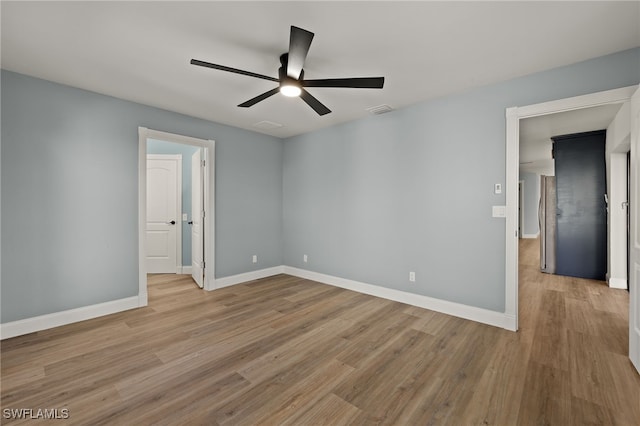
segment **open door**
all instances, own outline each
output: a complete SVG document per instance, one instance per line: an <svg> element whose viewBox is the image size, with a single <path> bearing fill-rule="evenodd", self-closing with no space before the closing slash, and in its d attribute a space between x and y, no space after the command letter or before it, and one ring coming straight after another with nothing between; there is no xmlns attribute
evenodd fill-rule
<svg viewBox="0 0 640 426"><path fill-rule="evenodd" d="M192 170L192 225L191 229L192 237L192 276L197 285L202 289L204 282L204 249L203 230L203 174L202 149L198 149L193 155L191 160Z"/></svg>
<svg viewBox="0 0 640 426"><path fill-rule="evenodd" d="M630 297L629 316L629 356L636 369L640 374L640 229L639 225L640 219L640 176L639 172L640 150L640 87L631 98L631 142L630 161L631 183L630 187L631 239L629 258L630 263L629 288Z"/></svg>

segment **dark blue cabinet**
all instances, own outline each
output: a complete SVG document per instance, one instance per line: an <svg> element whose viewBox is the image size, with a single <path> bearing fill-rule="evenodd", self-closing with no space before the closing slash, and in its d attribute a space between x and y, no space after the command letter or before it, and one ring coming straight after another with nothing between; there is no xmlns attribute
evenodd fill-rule
<svg viewBox="0 0 640 426"><path fill-rule="evenodd" d="M600 280L605 280L607 268L607 207L605 199L606 189L605 149L606 130L553 137L553 149L555 164L557 206L556 237L556 274Z"/></svg>

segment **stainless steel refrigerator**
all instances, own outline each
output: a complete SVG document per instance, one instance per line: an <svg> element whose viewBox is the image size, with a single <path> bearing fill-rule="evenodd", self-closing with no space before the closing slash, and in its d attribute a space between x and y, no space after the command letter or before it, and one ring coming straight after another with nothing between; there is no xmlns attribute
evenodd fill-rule
<svg viewBox="0 0 640 426"><path fill-rule="evenodd" d="M540 267L542 272L554 274L556 270L556 255L555 251L556 241L556 185L555 176L548 176L542 175L540 185L540 197L538 214L539 218L540 236Z"/></svg>

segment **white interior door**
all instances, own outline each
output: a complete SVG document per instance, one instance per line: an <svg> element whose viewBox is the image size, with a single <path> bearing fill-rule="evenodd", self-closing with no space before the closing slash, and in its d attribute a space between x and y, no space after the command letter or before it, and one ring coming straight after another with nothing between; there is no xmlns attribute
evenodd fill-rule
<svg viewBox="0 0 640 426"><path fill-rule="evenodd" d="M631 171L630 193L631 197L630 201L631 215L630 225L631 239L629 258L630 264L629 288L630 296L629 319L629 356L636 369L640 374L640 228L639 224L640 220L640 176L639 172L640 150L640 87L631 98L631 146L630 165Z"/></svg>
<svg viewBox="0 0 640 426"><path fill-rule="evenodd" d="M192 239L192 276L197 285L202 289L204 282L204 267L203 260L204 256L203 225L203 184L202 161L201 148L193 154L191 161L192 179L192 207L191 211L192 219L192 225L191 229Z"/></svg>
<svg viewBox="0 0 640 426"><path fill-rule="evenodd" d="M148 273L178 273L178 229L180 216L178 195L181 156L150 155L147 158L147 212L146 235L146 264Z"/></svg>

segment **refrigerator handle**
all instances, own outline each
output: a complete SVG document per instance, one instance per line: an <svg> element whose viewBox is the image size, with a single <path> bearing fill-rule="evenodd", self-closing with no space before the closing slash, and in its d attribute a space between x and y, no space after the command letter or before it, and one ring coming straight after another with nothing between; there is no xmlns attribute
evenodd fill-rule
<svg viewBox="0 0 640 426"><path fill-rule="evenodd" d="M543 195L542 192L539 200L538 213L538 215L539 231L542 232L542 199Z"/></svg>

